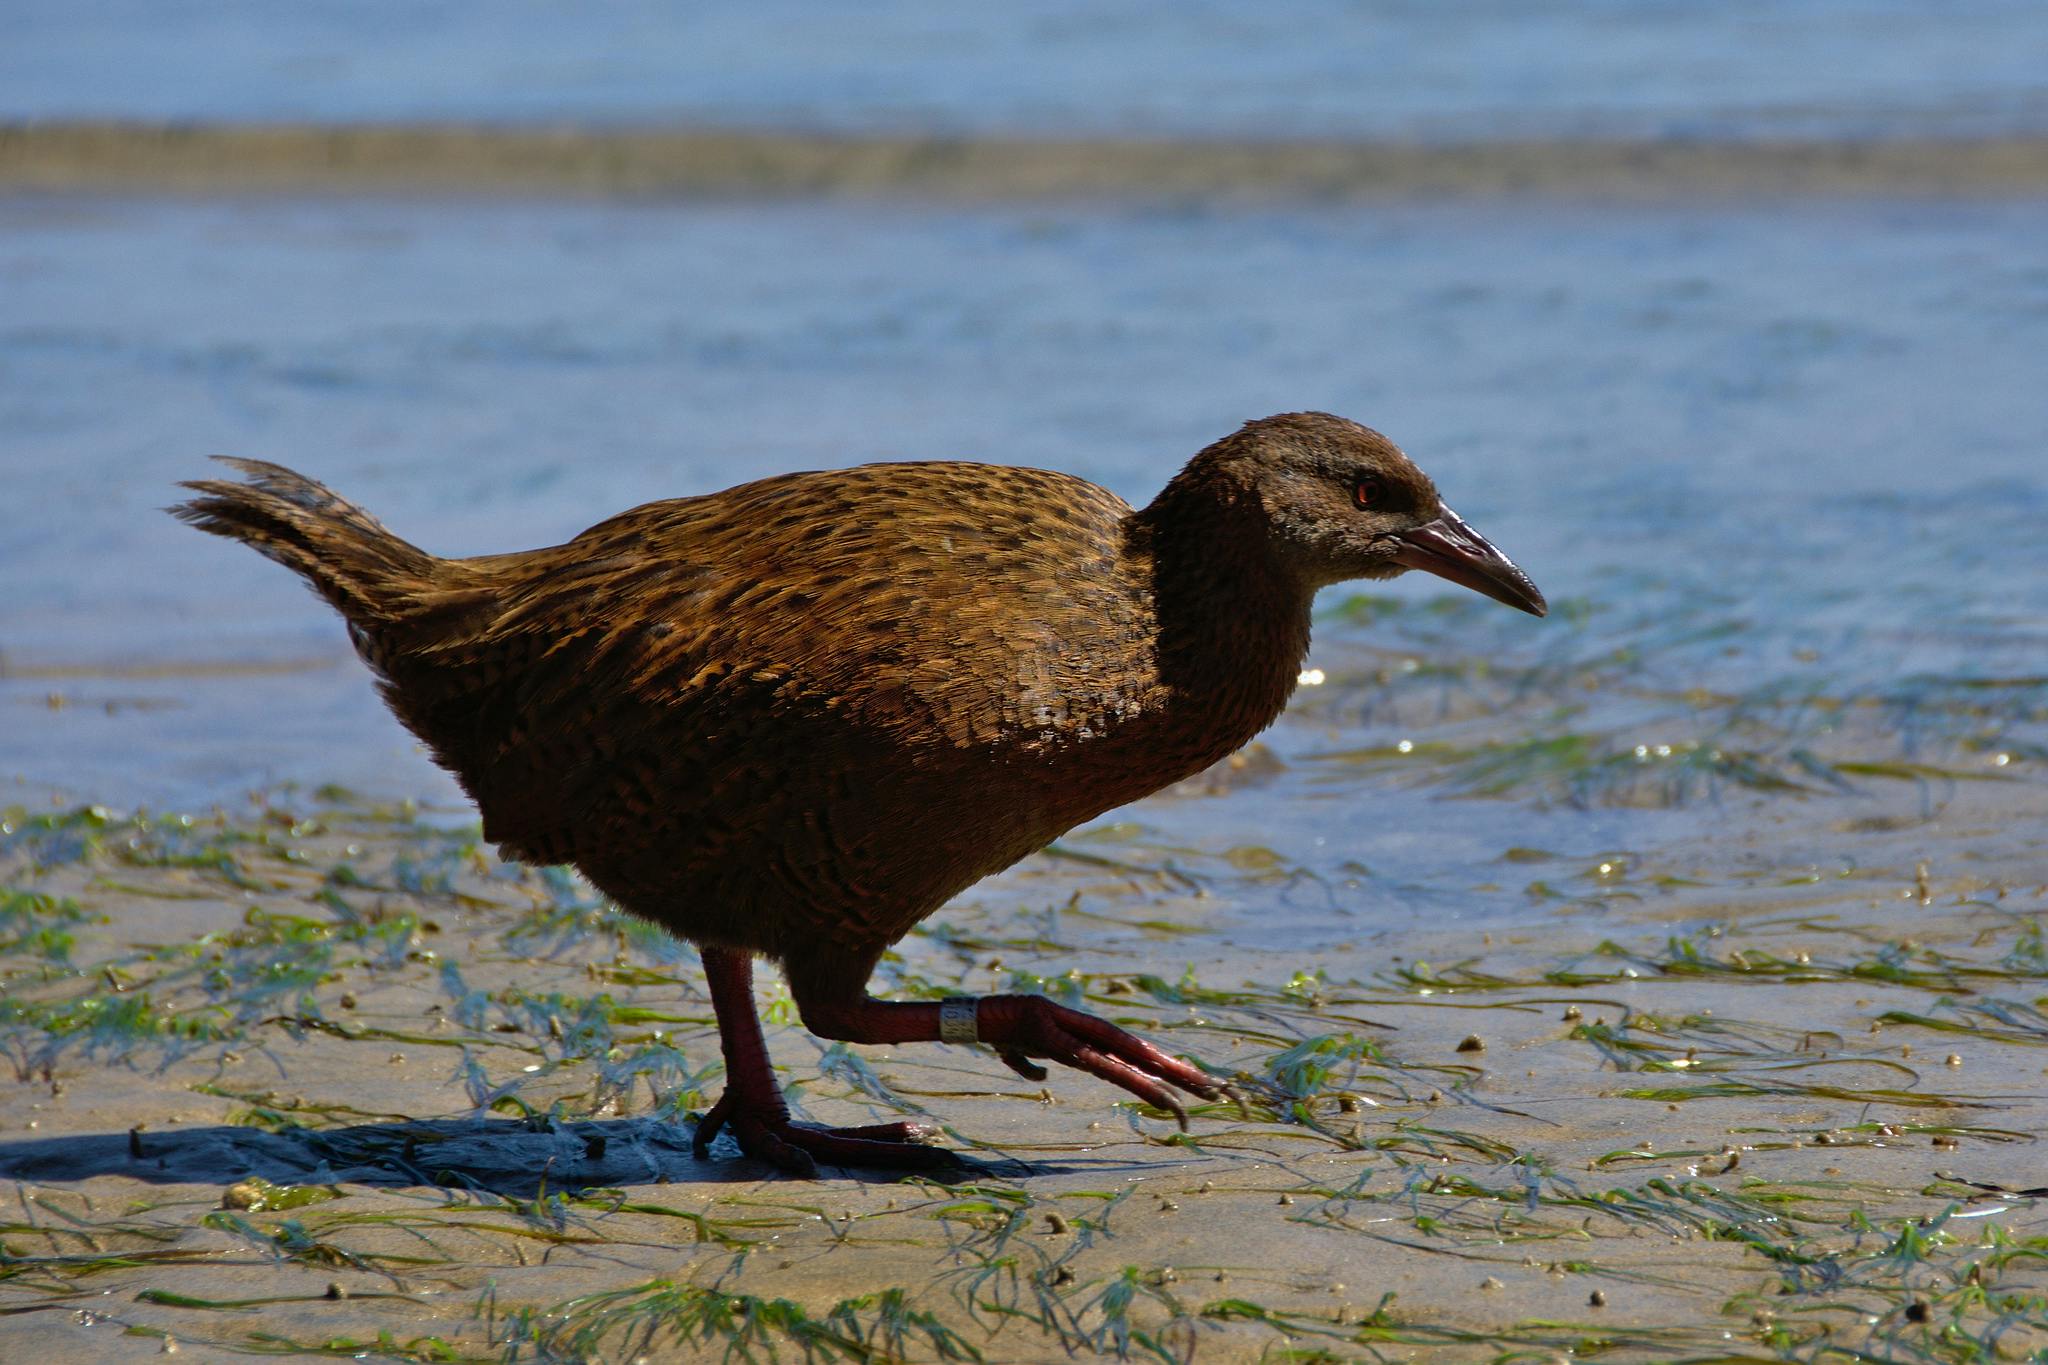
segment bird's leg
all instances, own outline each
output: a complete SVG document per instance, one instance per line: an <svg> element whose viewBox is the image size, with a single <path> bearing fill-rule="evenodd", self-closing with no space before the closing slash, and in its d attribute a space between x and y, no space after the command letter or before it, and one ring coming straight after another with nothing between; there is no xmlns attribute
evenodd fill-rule
<svg viewBox="0 0 2048 1365"><path fill-rule="evenodd" d="M943 1149L917 1145L939 1135L934 1124L903 1122L839 1129L827 1129L793 1122L773 1073L752 996L752 959L749 953L703 946L701 955L718 1023L727 1072L727 1089L694 1130L694 1148L699 1157L706 1156L710 1142L721 1129L730 1129L743 1151L793 1173L815 1177L817 1159L843 1165L927 1168L951 1163L953 1154Z"/></svg>
<svg viewBox="0 0 2048 1365"><path fill-rule="evenodd" d="M1008 1066L1031 1080L1045 1080L1047 1072L1029 1059L1042 1058L1091 1073L1172 1114L1185 1129L1187 1116L1172 1086L1210 1100L1225 1093L1222 1083L1194 1066L1105 1021L1036 995L1006 995L950 1000L943 1004L883 1002L865 994L851 995L844 989L844 979L810 990L804 976L792 976L792 990L806 1026L822 1037L863 1043L893 1043L917 1041L977 1042L991 1046Z"/></svg>

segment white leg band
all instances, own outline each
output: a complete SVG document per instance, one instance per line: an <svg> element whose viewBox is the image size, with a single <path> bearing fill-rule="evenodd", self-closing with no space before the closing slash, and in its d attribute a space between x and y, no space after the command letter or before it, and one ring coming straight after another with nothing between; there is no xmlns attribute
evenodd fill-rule
<svg viewBox="0 0 2048 1365"><path fill-rule="evenodd" d="M972 1045L979 1042L977 1019L979 1000L975 997L948 997L941 1002L939 1016L939 1038L941 1042Z"/></svg>

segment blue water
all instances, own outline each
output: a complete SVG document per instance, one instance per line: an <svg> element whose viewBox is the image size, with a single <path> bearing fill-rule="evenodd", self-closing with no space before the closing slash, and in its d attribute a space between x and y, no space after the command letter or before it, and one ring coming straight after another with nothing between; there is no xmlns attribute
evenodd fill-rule
<svg viewBox="0 0 2048 1365"><path fill-rule="evenodd" d="M1387 594L1410 611L1343 611L1344 591L1327 596L1313 661L1328 673L1268 736L1278 775L1227 800L1157 800L1135 809L1139 853L1258 844L1338 881L1358 861L1412 914L1481 913L1473 873L1513 845L1596 851L1702 838L1753 804L1831 821L1878 809L1867 789L1820 805L1728 787L1582 789L1538 780L1431 817L1455 781L1331 758L1360 748L1591 734L1609 745L1699 743L1968 768L2036 777L2048 764L2042 671L2048 652L2048 243L2037 204L1769 204L1671 209L1519 204L1208 210L281 201L0 200L0 479L0 784L0 801L199 807L283 781L458 803L454 790L383 712L331 613L278 568L160 513L212 452L278 459L326 480L432 550L467 554L552 543L625 506L799 467L960 455L1073 470L1141 502L1194 450L1254 414L1322 406L1380 425L1566 609L1540 623L1412 575Z"/></svg>
<svg viewBox="0 0 2048 1365"><path fill-rule="evenodd" d="M650 1L580 5L520 0L480 6L437 0L274 3L269 0L14 0L0 17L0 117L681 122L797 128L1459 137L1562 135L1689 137L1994 133L2048 127L2048 7L2031 0L1733 0L1715 5L1664 0L1398 0L1394 3L1148 3L1108 7L1071 0L994 7L896 0L853 6L779 1L688 7Z"/></svg>

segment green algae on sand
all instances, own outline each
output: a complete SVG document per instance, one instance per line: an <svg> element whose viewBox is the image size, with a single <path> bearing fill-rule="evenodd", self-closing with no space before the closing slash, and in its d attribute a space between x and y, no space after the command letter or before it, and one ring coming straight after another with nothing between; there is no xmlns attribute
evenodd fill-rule
<svg viewBox="0 0 2048 1365"><path fill-rule="evenodd" d="M51 1360L155 1355L166 1339L221 1352L430 1360L583 1360L684 1353L783 1360L1328 1359L2004 1359L2048 1348L2048 1224L2039 1213L2045 888L2036 844L1987 836L1965 808L1845 877L1699 854L1676 875L1650 860L1509 850L1500 865L1541 867L1569 896L1532 896L1528 926L1364 937L1313 952L1142 929L1213 880L1254 899L1282 884L1267 860L1185 849L1155 878L1139 829L1026 863L898 946L884 983L903 994L1039 988L1117 1019L1234 1077L1236 1100L1196 1107L1188 1134L1075 1074L1028 1085L970 1050L828 1047L787 1026L772 1039L793 1102L829 1123L937 1112L967 1163L953 1182L841 1172L798 1183L731 1154L694 1159L686 1119L719 1089L715 1026L688 950L609 910L572 877L499 863L467 828L330 794L241 819L9 812L0 845L0 1170L13 1182L0 1224L0 1308L10 1340ZM2042 814L2033 784L2001 784L1986 794L2009 823Z"/></svg>

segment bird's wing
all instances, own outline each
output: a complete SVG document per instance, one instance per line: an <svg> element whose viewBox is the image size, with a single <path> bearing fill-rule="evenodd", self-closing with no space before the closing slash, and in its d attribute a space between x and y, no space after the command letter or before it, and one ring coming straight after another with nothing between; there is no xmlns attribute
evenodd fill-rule
<svg viewBox="0 0 2048 1365"><path fill-rule="evenodd" d="M469 561L464 585L418 607L407 637L377 659L393 707L478 799L490 836L545 859L569 856L577 831L596 819L612 826L661 811L661 824L692 818L687 806L718 801L735 780L773 786L830 744L915 764L921 752L998 744L1024 733L1100 725L1120 705L1113 662L1139 637L1140 604L1117 578L1116 548L1128 507L1106 491L1068 476L986 465L885 466L785 476L706 497L645 505L549 550Z"/></svg>

